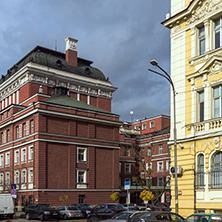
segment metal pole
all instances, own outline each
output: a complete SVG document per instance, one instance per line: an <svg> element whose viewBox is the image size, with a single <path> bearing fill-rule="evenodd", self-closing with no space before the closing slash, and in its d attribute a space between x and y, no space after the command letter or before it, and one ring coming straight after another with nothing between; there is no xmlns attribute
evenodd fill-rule
<svg viewBox="0 0 222 222"><path fill-rule="evenodd" d="M175 88L172 80L169 74L163 69L159 66L157 61L153 60L150 63L155 66L156 66L167 75L165 77L165 75L150 69L147 69L150 71L162 76L163 77L167 79L170 83L172 87L173 93L173 109L174 115L173 113L174 119L174 129L173 127L174 135L174 158L175 176L175 213L179 214L178 213L178 189L177 172L177 137L176 120L176 103L175 99L176 95Z"/></svg>

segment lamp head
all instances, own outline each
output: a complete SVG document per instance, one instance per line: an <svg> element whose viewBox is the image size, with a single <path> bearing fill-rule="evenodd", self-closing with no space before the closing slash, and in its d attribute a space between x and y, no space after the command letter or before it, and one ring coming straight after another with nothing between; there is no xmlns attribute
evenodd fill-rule
<svg viewBox="0 0 222 222"><path fill-rule="evenodd" d="M154 66L158 66L158 62L157 61L153 59L153 60L150 61L150 64Z"/></svg>

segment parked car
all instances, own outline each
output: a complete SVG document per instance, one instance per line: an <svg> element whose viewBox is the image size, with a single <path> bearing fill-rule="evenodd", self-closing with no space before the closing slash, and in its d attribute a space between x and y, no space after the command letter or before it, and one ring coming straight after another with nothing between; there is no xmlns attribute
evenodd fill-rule
<svg viewBox="0 0 222 222"><path fill-rule="evenodd" d="M124 208L126 209L124 210L132 210L130 211L134 210L138 210L141 211L146 210L146 205L144 204L137 205L135 208L135 204L131 203L129 205L127 204L123 204Z"/></svg>
<svg viewBox="0 0 222 222"><path fill-rule="evenodd" d="M78 207L81 211L83 215L83 218L87 218L87 215L93 212L94 210L92 206L88 204L72 204L72 206L74 206Z"/></svg>
<svg viewBox="0 0 222 222"><path fill-rule="evenodd" d="M50 205L48 204L32 204L28 206L25 211L25 216L27 220L40 218L43 221L49 219L55 219L59 220L60 219L60 215L59 211Z"/></svg>
<svg viewBox="0 0 222 222"><path fill-rule="evenodd" d="M109 203L107 204L100 204L95 206L94 209L97 209L95 210L102 208L111 208L114 209L112 208L116 209L125 210L125 208L122 204L114 203Z"/></svg>
<svg viewBox="0 0 222 222"><path fill-rule="evenodd" d="M209 222L222 221L222 214L204 213L195 213L197 214L193 214L187 217L184 221L185 222Z"/></svg>
<svg viewBox="0 0 222 222"><path fill-rule="evenodd" d="M127 219L131 217L138 212L136 211L132 210L134 211L125 211L121 212L114 216L110 219L103 220L100 222L126 222Z"/></svg>
<svg viewBox="0 0 222 222"><path fill-rule="evenodd" d="M11 194L0 194L0 217L10 217L8 218L12 219L15 212L15 209L13 199Z"/></svg>
<svg viewBox="0 0 222 222"><path fill-rule="evenodd" d="M170 222L168 221L175 222L180 222L184 220L185 219L181 216L177 214L166 211L150 211L145 212L139 212L131 217L132 218L128 218L126 222L150 222L148 221L157 222Z"/></svg>
<svg viewBox="0 0 222 222"><path fill-rule="evenodd" d="M105 207L97 209L95 211L87 215L87 222L97 222L103 220L112 218L114 216L124 210L120 209L112 208L103 208Z"/></svg>
<svg viewBox="0 0 222 222"><path fill-rule="evenodd" d="M78 207L74 206L61 206L57 208L60 214L60 218L64 218L62 219L66 220L70 218L83 218L83 216L82 212Z"/></svg>
<svg viewBox="0 0 222 222"><path fill-rule="evenodd" d="M166 212L167 211L169 211L173 210L169 207L170 206L164 203L158 202L160 203L155 204L156 207L164 208Z"/></svg>

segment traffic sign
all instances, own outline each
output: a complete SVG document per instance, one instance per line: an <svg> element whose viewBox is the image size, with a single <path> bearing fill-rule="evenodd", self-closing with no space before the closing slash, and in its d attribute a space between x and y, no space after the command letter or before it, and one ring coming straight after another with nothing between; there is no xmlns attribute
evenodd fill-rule
<svg viewBox="0 0 222 222"><path fill-rule="evenodd" d="M130 189L130 181L125 181L124 184L124 189L126 190Z"/></svg>
<svg viewBox="0 0 222 222"><path fill-rule="evenodd" d="M16 190L14 189L12 189L11 192L12 195L16 195Z"/></svg>
<svg viewBox="0 0 222 222"><path fill-rule="evenodd" d="M16 184L11 184L11 189L16 189Z"/></svg>

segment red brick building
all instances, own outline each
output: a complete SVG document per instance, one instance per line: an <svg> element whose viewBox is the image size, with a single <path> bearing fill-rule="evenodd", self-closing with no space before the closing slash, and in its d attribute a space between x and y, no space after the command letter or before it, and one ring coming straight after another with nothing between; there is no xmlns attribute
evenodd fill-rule
<svg viewBox="0 0 222 222"><path fill-rule="evenodd" d="M68 195L68 204L83 202L93 204L109 202L111 193L119 190L119 128L120 124L118 115L111 113L111 104L112 94L116 89L101 71L91 66L92 62L77 57L77 40L70 38L66 38L66 54L60 52L37 46L12 67L5 76L3 75L0 81L0 113L1 117L0 126L1 139L0 152L0 191L10 189L10 184L16 184L17 194L17 202L19 206L24 205L25 201L36 203L49 203L56 206L61 205L60 196Z"/></svg>
<svg viewBox="0 0 222 222"><path fill-rule="evenodd" d="M143 189L147 189L149 184L151 190L159 201L166 202L170 202L170 175L169 171L170 163L170 152L167 144L170 136L170 116L160 115L150 118L148 118L128 124L123 124L120 130L120 139L121 143L120 156L120 168L119 172L121 173L120 188L124 189L124 182L128 180L131 182L130 193L130 203L140 203L139 194ZM140 181L144 181L144 187L132 181L132 177L138 177ZM123 190L122 195L123 197L121 201L125 203L126 192ZM148 168L152 169L151 173L147 174ZM164 195L160 195L164 187L165 187Z"/></svg>

